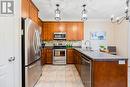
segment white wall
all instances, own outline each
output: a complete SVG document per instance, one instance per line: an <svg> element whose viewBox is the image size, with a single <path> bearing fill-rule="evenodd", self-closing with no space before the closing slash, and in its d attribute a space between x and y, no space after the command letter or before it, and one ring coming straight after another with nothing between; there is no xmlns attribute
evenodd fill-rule
<svg viewBox="0 0 130 87"><path fill-rule="evenodd" d="M102 21L98 20L100 21L96 20L90 20L92 21L87 21L83 24L85 24L84 29L85 33L84 31L84 41L89 40L91 41L92 47L94 50L99 50L99 46L102 45L114 45L114 37L113 39L114 35L113 28L113 23L112 25L109 21L105 21L101 20ZM98 40L90 40L90 33L93 32L99 32L97 31L102 31L106 32L106 40L100 40L102 41Z"/></svg>
<svg viewBox="0 0 130 87"><path fill-rule="evenodd" d="M114 24L114 33L115 31L114 36L114 42L117 47L117 54L123 56L128 57L128 28L129 30L128 26L128 22L125 21L120 24Z"/></svg>
<svg viewBox="0 0 130 87"><path fill-rule="evenodd" d="M128 22L126 22L126 21L120 24L114 24L109 21L99 20L89 20L91 21L86 21L85 23L84 30L85 28L84 32L85 30L84 35L84 39L83 43L84 45L84 41L89 40L91 41L92 45L92 47L94 50L98 50L100 45L113 45L117 46L117 54L121 56L127 57L128 59L128 32L129 30L129 34L130 34ZM90 32L96 32L98 31L102 31L106 32L106 40L102 41L96 40L90 40L90 36ZM129 54L130 56L130 52L129 50ZM130 62L129 60L129 64L130 66ZM130 45L129 48L130 50Z"/></svg>

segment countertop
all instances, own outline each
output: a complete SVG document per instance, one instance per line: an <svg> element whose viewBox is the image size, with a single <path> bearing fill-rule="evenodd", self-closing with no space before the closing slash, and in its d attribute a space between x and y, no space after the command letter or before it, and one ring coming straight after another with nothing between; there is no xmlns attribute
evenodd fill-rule
<svg viewBox="0 0 130 87"><path fill-rule="evenodd" d="M73 48L76 50L80 52L86 56L92 59L93 60L114 60L125 59L129 59L121 56L113 55L107 53L94 51L87 51L86 49L82 48Z"/></svg>
<svg viewBox="0 0 130 87"><path fill-rule="evenodd" d="M66 49L72 49L77 48L81 48L81 46L73 46L71 47L66 47ZM44 48L53 48L55 46L44 46Z"/></svg>

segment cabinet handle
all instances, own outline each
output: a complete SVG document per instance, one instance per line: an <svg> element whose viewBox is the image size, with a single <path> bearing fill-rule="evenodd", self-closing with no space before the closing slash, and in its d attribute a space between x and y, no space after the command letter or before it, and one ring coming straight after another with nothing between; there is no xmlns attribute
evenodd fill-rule
<svg viewBox="0 0 130 87"><path fill-rule="evenodd" d="M86 57L82 55L83 56L81 56L84 61L88 63L91 63L91 60Z"/></svg>

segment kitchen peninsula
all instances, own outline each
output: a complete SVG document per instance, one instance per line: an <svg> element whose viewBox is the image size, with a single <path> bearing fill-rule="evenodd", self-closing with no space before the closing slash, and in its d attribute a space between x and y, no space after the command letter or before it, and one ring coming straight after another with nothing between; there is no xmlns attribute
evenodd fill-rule
<svg viewBox="0 0 130 87"><path fill-rule="evenodd" d="M75 65L80 75L82 80L85 87L127 87L127 58L122 57L101 52L89 51L85 50L87 49L78 48L74 48L74 55L75 61Z"/></svg>

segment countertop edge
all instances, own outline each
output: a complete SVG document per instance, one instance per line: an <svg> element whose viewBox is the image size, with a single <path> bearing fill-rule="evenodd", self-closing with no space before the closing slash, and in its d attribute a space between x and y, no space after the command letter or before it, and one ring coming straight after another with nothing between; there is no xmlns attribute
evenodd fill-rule
<svg viewBox="0 0 130 87"><path fill-rule="evenodd" d="M78 49L83 49L81 48L73 48L76 50L86 56L90 58L91 60L96 61L111 61L115 60L113 61L118 60L127 60L129 59L125 57L121 57L116 55L106 54L107 55L107 57L104 58L100 57L102 58L96 57L93 56L93 59L92 56L89 55L88 55L82 51ZM99 52L94 52L94 53L98 53ZM99 53L103 54L105 53L101 53L101 52ZM89 52L88 50L87 52ZM108 55L110 55L109 57Z"/></svg>

